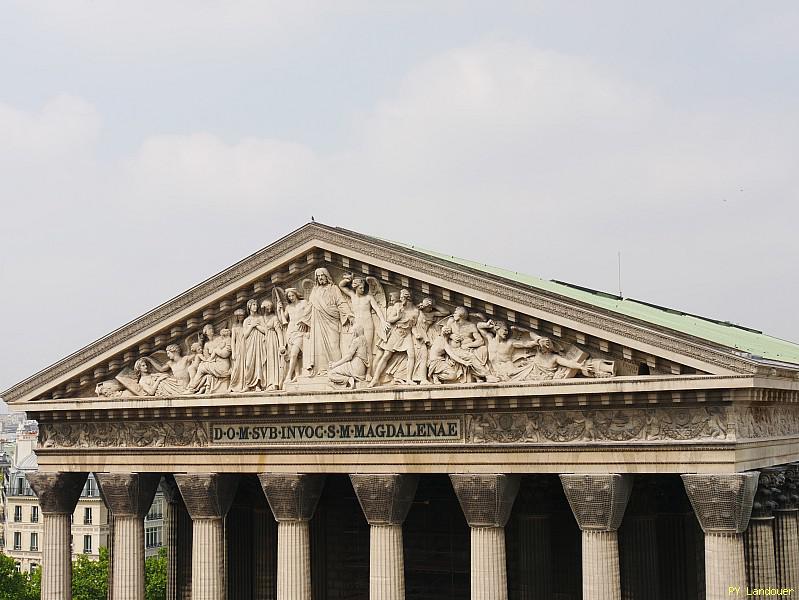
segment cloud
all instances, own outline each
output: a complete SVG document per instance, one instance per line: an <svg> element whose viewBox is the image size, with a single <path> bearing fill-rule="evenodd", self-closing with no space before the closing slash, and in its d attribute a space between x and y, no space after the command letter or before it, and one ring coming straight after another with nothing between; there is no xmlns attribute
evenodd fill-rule
<svg viewBox="0 0 799 600"><path fill-rule="evenodd" d="M25 314L29 297L57 288L65 306L52 308L54 322L67 323L77 314L87 342L316 215L319 220L540 275L611 290L616 286L616 251L623 250L625 294L760 327L798 339L799 330L789 317L798 286L784 277L798 251L795 234L799 127L795 112L747 109L722 100L711 107L682 105L591 60L514 43L488 40L435 55L410 70L393 92L368 111L349 134L350 144L325 152L294 141L264 137L226 140L205 131L176 136L153 131L131 152L121 157L105 157L101 146L102 122L97 109L83 99L60 95L35 112L0 104L0 187L16 203L0 227L4 240L4 280L30 293L8 308L8 314ZM50 329L20 322L10 325L13 339L36 339L22 372L41 367L40 343ZM115 304L86 316L85 307L96 304L96 288L114 282ZM49 347L53 361L77 347L75 334L62 333ZM52 273L43 287L41 269ZM191 15L190 23L212 17Z"/></svg>
<svg viewBox="0 0 799 600"><path fill-rule="evenodd" d="M206 0L171 0L167 2L155 0L141 0L135 3L115 2L93 2L85 0L43 0L35 3L17 2L16 7L34 21L37 27L68 42L70 46L92 51L96 60L106 60L144 58L161 61L194 60L205 58L218 59L251 51L255 48L267 48L315 30L328 13L347 9L351 2L329 3L318 0L232 0L225 2Z"/></svg>

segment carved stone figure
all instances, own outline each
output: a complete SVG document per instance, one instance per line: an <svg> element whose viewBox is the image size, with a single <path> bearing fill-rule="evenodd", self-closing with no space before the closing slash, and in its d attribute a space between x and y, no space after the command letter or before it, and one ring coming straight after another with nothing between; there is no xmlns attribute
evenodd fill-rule
<svg viewBox="0 0 799 600"><path fill-rule="evenodd" d="M476 325L469 320L469 314L465 307L456 308L444 328L449 334L451 342L458 342L459 346L456 353L462 364L466 365L466 383L476 380L491 381L497 381L497 377L491 373L488 364L488 350L484 339Z"/></svg>
<svg viewBox="0 0 799 600"><path fill-rule="evenodd" d="M233 323L231 327L231 356L230 379L230 392L242 392L246 391L244 361L245 347L246 349L244 334L243 322L245 318L246 314L245 310L239 308L234 311L233 318Z"/></svg>
<svg viewBox="0 0 799 600"><path fill-rule="evenodd" d="M564 357L556 351L554 344L550 338L544 337L540 337L537 341L538 350L528 366L528 371L521 379L548 380L566 378L573 375L568 373L567 369L573 369L577 371L582 371L585 367L585 361L580 362Z"/></svg>
<svg viewBox="0 0 799 600"><path fill-rule="evenodd" d="M231 366L232 341L230 329L223 329L219 336L215 335L213 324L207 324L203 329L203 334L206 339L196 372L188 386L191 391L202 393L213 393L222 391L230 387L229 381Z"/></svg>
<svg viewBox="0 0 799 600"><path fill-rule="evenodd" d="M537 342L532 339L528 341L512 339L510 329L506 323L490 321L478 323L477 327L487 339L487 345L490 364L493 371L500 381L522 381L527 370L526 365L515 362L518 350L528 350L537 347Z"/></svg>
<svg viewBox="0 0 799 600"><path fill-rule="evenodd" d="M416 328L417 335L414 336L414 342L416 350L417 359L417 363L413 378L423 384L429 384L428 373L429 353L435 339L438 335L433 326L434 322L438 319L447 315L447 311L436 306L431 297L425 297L418 306L419 314L417 321Z"/></svg>
<svg viewBox="0 0 799 600"><path fill-rule="evenodd" d="M264 300L261 305L263 313L263 324L266 330L265 351L266 364L265 366L266 382L265 391L280 389L283 378L285 347L282 324L274 311L274 306L271 300Z"/></svg>
<svg viewBox="0 0 799 600"><path fill-rule="evenodd" d="M400 300L388 316L385 329L387 336L385 341L378 344L383 351L373 373L372 380L368 386L373 387L378 384L391 358L397 353L406 354L405 383L414 384L413 376L416 360L416 352L414 342L414 336L419 334L415 330L420 310L412 304L410 291L403 289L398 296Z"/></svg>
<svg viewBox="0 0 799 600"><path fill-rule="evenodd" d="M267 358L267 329L264 317L258 313L258 302L254 299L250 299L247 304L248 315L243 322L243 332L245 349L243 354L245 388L249 391L253 390L261 391L267 388L266 364Z"/></svg>
<svg viewBox="0 0 799 600"><path fill-rule="evenodd" d="M384 334L386 322L385 309L385 296L381 286L376 278L367 278L369 286L367 290L367 280L361 277L354 277L352 273L347 273L339 284L340 289L349 297L353 315L353 325L362 327L370 356L375 353L376 334L385 340Z"/></svg>
<svg viewBox="0 0 799 600"><path fill-rule="evenodd" d="M285 290L286 304L282 303L278 294L277 313L285 329L285 335L288 358L288 367L285 371L283 384L286 380L294 381L301 375L304 356L309 337L309 328L306 313L309 307L296 288L289 288Z"/></svg>
<svg viewBox="0 0 799 600"><path fill-rule="evenodd" d="M357 382L364 381L367 376L371 351L368 341L360 324L356 324L353 328L353 336L349 346L345 351L341 359L328 365L328 378L331 385L338 387L356 388Z"/></svg>
<svg viewBox="0 0 799 600"><path fill-rule="evenodd" d="M132 395L118 380L107 380L101 382L96 385L95 390L96 395L104 397L113 398L128 396Z"/></svg>
<svg viewBox="0 0 799 600"><path fill-rule="evenodd" d="M148 357L144 357L137 360L134 365L134 372L138 377L138 383L145 395L154 396L171 396L188 395L190 391L187 386L187 382L174 376L169 376L164 373L171 370L169 366L160 365L152 359ZM178 350L172 350L172 353L179 352L179 347L173 346Z"/></svg>
<svg viewBox="0 0 799 600"><path fill-rule="evenodd" d="M429 351L429 357L427 369L428 375L435 384L450 383L454 383L463 380L465 376L466 365L462 364L456 353L460 346L460 340L453 341L450 339L451 335L451 331L446 328L441 335L435 338Z"/></svg>
<svg viewBox="0 0 799 600"><path fill-rule="evenodd" d="M327 268L317 268L315 272L315 282L308 299L310 309L303 318L303 322L308 326L310 333L310 343L313 353L312 357L304 357L311 375L319 375L326 374L329 363L338 361L341 357L341 337L342 329L350 324L353 318L349 304L344 294L338 286L333 285L333 281Z"/></svg>

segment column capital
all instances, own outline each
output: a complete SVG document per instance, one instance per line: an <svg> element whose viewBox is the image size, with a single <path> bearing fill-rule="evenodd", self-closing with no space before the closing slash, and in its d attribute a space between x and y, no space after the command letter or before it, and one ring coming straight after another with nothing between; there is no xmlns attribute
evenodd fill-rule
<svg viewBox="0 0 799 600"><path fill-rule="evenodd" d="M583 531L616 531L620 526L632 488L632 476L620 474L561 474L560 478L566 496L579 527Z"/></svg>
<svg viewBox="0 0 799 600"><path fill-rule="evenodd" d="M744 473L707 474L685 474L681 476L683 480L686 492L702 528L705 533L741 533L747 529L759 476L759 472L746 472Z"/></svg>
<svg viewBox="0 0 799 600"><path fill-rule="evenodd" d="M753 502L751 517L753 519L769 519L773 517L773 512L778 506L777 498L780 493L780 489L784 484L785 480L785 476L782 468L776 467L761 469Z"/></svg>
<svg viewBox="0 0 799 600"><path fill-rule="evenodd" d="M321 474L262 473L258 475L262 487L275 519L279 522L284 521L309 521L313 516L323 488L325 479Z"/></svg>
<svg viewBox="0 0 799 600"><path fill-rule="evenodd" d="M95 473L100 492L107 507L114 516L132 516L143 518L147 513L151 505L161 477L160 474L142 473Z"/></svg>
<svg viewBox="0 0 799 600"><path fill-rule="evenodd" d="M418 476L407 474L351 474L350 479L367 521L371 525L401 525L406 518L414 498L418 484Z"/></svg>
<svg viewBox="0 0 799 600"><path fill-rule="evenodd" d="M28 474L26 477L31 487L37 495L42 513L69 514L73 513L88 476L88 473L63 472L38 472Z"/></svg>
<svg viewBox="0 0 799 600"><path fill-rule="evenodd" d="M774 499L777 503L777 510L787 511L788 510L797 510L799 507L799 463L791 463L782 467L783 479L779 488L779 492Z"/></svg>
<svg viewBox="0 0 799 600"><path fill-rule="evenodd" d="M470 527L504 527L508 521L514 501L519 489L520 479L518 475L506 474L451 474L450 479L455 492L467 521Z"/></svg>
<svg viewBox="0 0 799 600"><path fill-rule="evenodd" d="M189 514L193 520L204 519L222 518L227 514L237 490L238 476L233 474L219 473L200 473L196 474L175 474L174 477Z"/></svg>
<svg viewBox="0 0 799 600"><path fill-rule="evenodd" d="M167 503L172 504L177 503L180 499L180 491L174 478L171 474L165 474L161 480L158 489L162 492Z"/></svg>

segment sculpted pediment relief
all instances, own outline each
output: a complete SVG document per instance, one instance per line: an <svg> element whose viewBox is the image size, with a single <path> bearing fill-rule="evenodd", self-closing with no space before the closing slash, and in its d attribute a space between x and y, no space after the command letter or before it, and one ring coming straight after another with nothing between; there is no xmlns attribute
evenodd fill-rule
<svg viewBox="0 0 799 600"><path fill-rule="evenodd" d="M310 276L290 282L289 287L273 286L259 295L254 295L224 319L204 324L200 332L136 360L132 367L124 367L114 378L96 384L95 394L108 397L137 396L178 396L200 394L314 390L405 385L443 385L457 383L537 381L578 377L614 377L615 361L591 356L584 349L460 306L444 305L430 295L415 300L410 290L371 276L363 276L332 267L316 267Z"/></svg>
<svg viewBox="0 0 799 600"><path fill-rule="evenodd" d="M554 379L701 373L724 374L754 372L755 366L727 351L699 343L526 286L372 238L311 223L211 279L7 391L5 398L13 403L33 400L87 397L171 396L314 391L405 385L436 385L490 382L534 382Z"/></svg>

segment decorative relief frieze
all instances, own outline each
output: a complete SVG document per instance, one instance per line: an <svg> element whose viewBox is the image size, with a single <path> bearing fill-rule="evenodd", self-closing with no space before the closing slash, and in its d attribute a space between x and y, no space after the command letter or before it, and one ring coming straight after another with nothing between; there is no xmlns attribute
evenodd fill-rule
<svg viewBox="0 0 799 600"><path fill-rule="evenodd" d="M722 407L702 408L672 408L544 411L529 413L483 413L466 415L466 441L473 443L494 443L507 444L530 443L613 442L728 440L733 439L733 432L729 426L726 409Z"/></svg>
<svg viewBox="0 0 799 600"><path fill-rule="evenodd" d="M106 448L129 447L135 448L152 447L200 447L209 445L209 438L207 425L198 421L182 422L149 421L145 422L100 423L40 423L39 428L39 442L41 448Z"/></svg>
<svg viewBox="0 0 799 600"><path fill-rule="evenodd" d="M753 406L738 409L736 430L738 439L777 437L799 434L799 406L787 405L780 406L768 405L766 406Z"/></svg>

